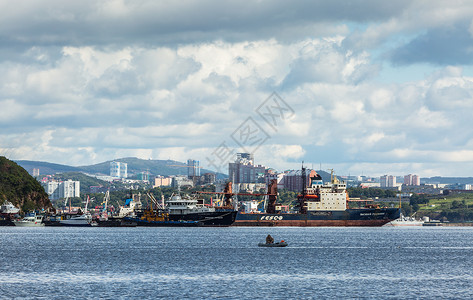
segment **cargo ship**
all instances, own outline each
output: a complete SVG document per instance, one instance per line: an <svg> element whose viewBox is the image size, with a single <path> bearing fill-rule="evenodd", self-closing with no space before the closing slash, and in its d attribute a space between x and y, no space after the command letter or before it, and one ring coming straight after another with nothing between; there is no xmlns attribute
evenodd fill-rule
<svg viewBox="0 0 473 300"><path fill-rule="evenodd" d="M309 187L306 187L306 176L305 168L302 168L302 181L303 183L302 192L298 195L294 212L283 212L277 208L282 206L277 204L277 180L272 180L268 187L267 200L266 208L264 213L247 212L239 212L233 226L305 226L309 227L324 226L382 226L400 217L400 208L382 208L377 205L368 204L360 208L349 208L349 198L345 183L337 179L332 172L331 181L324 183L321 176L317 174L309 179Z"/></svg>

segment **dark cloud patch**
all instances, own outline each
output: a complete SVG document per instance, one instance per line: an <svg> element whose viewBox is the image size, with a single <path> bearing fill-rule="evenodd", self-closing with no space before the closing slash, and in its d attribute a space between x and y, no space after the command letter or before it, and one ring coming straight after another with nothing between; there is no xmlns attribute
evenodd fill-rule
<svg viewBox="0 0 473 300"><path fill-rule="evenodd" d="M233 41L250 40L266 38L298 38L313 35L317 24L335 22L365 22L385 20L398 15L409 5L409 1L393 1L381 3L373 0L343 1L305 1L291 2L281 1L242 2L238 1L194 1L167 3L153 1L135 2L107 2L83 1L80 5L70 2L44 1L34 7L10 7L0 15L0 41L9 41L21 45L69 45L73 46L133 43L138 44L170 44L208 41L218 39Z"/></svg>
<svg viewBox="0 0 473 300"><path fill-rule="evenodd" d="M473 39L468 29L468 24L457 24L456 26L450 27L432 29L410 41L410 42L396 49L391 53L390 58L393 64L398 65L407 65L417 63L429 63L437 65L459 65L464 64L471 65L473 62Z"/></svg>

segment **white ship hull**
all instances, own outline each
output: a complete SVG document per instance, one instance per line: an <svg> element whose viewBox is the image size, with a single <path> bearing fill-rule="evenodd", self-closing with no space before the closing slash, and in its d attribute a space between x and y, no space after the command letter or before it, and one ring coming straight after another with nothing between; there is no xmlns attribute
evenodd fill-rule
<svg viewBox="0 0 473 300"><path fill-rule="evenodd" d="M77 216L74 216L68 219L62 220L59 222L61 226L71 226L82 227L91 226L91 222L92 220L90 215L81 215Z"/></svg>
<svg viewBox="0 0 473 300"><path fill-rule="evenodd" d="M42 221L43 216L28 216L30 217L26 217L20 220L15 220L12 222L16 225L14 226L23 227L40 227L45 225Z"/></svg>

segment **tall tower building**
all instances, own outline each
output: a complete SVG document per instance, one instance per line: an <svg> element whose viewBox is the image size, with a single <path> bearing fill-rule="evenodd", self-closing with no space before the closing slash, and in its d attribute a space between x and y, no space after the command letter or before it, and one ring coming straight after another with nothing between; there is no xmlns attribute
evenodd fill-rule
<svg viewBox="0 0 473 300"><path fill-rule="evenodd" d="M249 153L238 153L236 159L234 163L229 163L229 180L236 184L241 183L264 183L265 167L260 165L254 165L253 155Z"/></svg>
<svg viewBox="0 0 473 300"><path fill-rule="evenodd" d="M420 184L420 177L417 175L409 174L404 176L404 184L407 185L412 185L419 186Z"/></svg>
<svg viewBox="0 0 473 300"><path fill-rule="evenodd" d="M190 159L187 160L188 178L193 178L199 176L200 176L200 162L196 160Z"/></svg>

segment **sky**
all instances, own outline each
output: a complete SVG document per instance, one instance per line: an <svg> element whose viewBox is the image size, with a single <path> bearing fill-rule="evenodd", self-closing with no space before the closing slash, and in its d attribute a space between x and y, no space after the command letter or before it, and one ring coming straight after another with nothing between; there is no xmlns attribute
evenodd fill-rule
<svg viewBox="0 0 473 300"><path fill-rule="evenodd" d="M158 1L152 0L70 1L54 0L32 1L0 1L0 154L15 160L35 160L77 166L88 165L125 157L137 157L145 159L199 160L202 167L226 173L228 164L240 152L253 152L256 163L281 171L300 168L301 163L316 169L334 169L336 174L373 176L418 174L422 177L441 176L473 176L473 1L369 1L264 1Z"/></svg>

